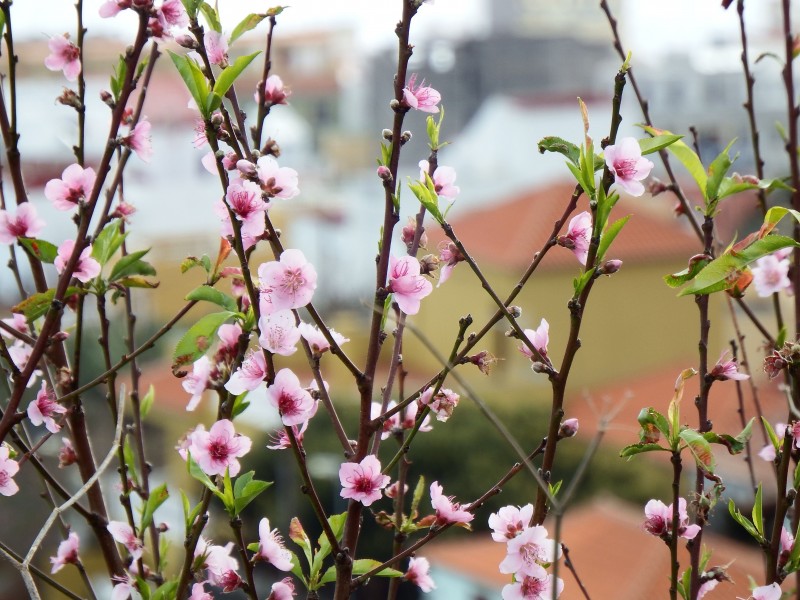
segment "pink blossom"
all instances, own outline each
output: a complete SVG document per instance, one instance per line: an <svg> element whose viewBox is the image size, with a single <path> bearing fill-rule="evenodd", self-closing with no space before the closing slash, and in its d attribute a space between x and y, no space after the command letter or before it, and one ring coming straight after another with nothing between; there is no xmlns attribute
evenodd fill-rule
<svg viewBox="0 0 800 600"><path fill-rule="evenodd" d="M234 353L238 347L240 337L242 333L242 329L239 322L228 324L223 324L218 330L217 334L220 340L218 352L226 355Z"/></svg>
<svg viewBox="0 0 800 600"><path fill-rule="evenodd" d="M122 138L122 143L136 153L139 158L146 163L150 161L153 154L151 134L151 123L144 116L135 126L128 135Z"/></svg>
<svg viewBox="0 0 800 600"><path fill-rule="evenodd" d="M204 36L204 46L210 63L222 66L227 66L228 56L227 54L229 47L228 37L224 34L213 30L207 30Z"/></svg>
<svg viewBox="0 0 800 600"><path fill-rule="evenodd" d="M68 35L67 34L60 36L56 36L50 39L48 43L50 53L45 59L44 63L47 68L52 71L62 70L67 80L71 82L76 81L81 71L80 51L78 47L70 41Z"/></svg>
<svg viewBox="0 0 800 600"><path fill-rule="evenodd" d="M195 583L192 587L192 593L188 600L214 600L212 595L206 592L205 588L203 583Z"/></svg>
<svg viewBox="0 0 800 600"><path fill-rule="evenodd" d="M23 313L12 313L12 317L8 319L2 319L2 322L18 332L26 334L28 333L28 328L27 321ZM10 339L16 339L12 334L8 333L4 330L0 328L0 336Z"/></svg>
<svg viewBox="0 0 800 600"><path fill-rule="evenodd" d="M294 169L287 167L280 167L274 157L270 155L266 155L259 158L257 162L257 168L258 178L261 184L262 190L270 197L274 197L284 199L290 199L298 195L300 192L298 185L298 174Z"/></svg>
<svg viewBox="0 0 800 600"><path fill-rule="evenodd" d="M259 328L261 333L259 339L261 347L273 353L285 356L295 354L301 334L292 311L287 309L277 311L272 314L264 315L259 319Z"/></svg>
<svg viewBox="0 0 800 600"><path fill-rule="evenodd" d="M715 579L709 579L702 583L699 589L698 588L697 600L702 600L706 594L713 590L719 584L719 580Z"/></svg>
<svg viewBox="0 0 800 600"><path fill-rule="evenodd" d="M0 243L7 244L12 244L20 237L34 238L41 232L45 225L44 221L38 218L37 212L34 206L29 201L21 204L17 207L16 216L12 216L10 212L5 210L0 210Z"/></svg>
<svg viewBox="0 0 800 600"><path fill-rule="evenodd" d="M406 86L403 90L403 104L407 107L430 113L438 113L439 109L437 105L441 100L441 96L439 92L433 88L424 85L424 80L418 85L416 84L417 74L412 74L409 78Z"/></svg>
<svg viewBox="0 0 800 600"><path fill-rule="evenodd" d="M790 289L792 284L788 276L790 265L790 260L777 252L758 259L751 268L753 279L753 284L759 297L767 297L780 291Z"/></svg>
<svg viewBox="0 0 800 600"><path fill-rule="evenodd" d="M275 583L271 587L271 593L267 600L290 600L295 597L294 584L291 578L287 577L280 581Z"/></svg>
<svg viewBox="0 0 800 600"><path fill-rule="evenodd" d="M208 582L214 585L220 585L232 579L230 574L235 575L238 570L238 563L236 559L229 555L234 547L232 541L224 546L214 545L201 536L195 549L195 558L203 557L201 566L206 569Z"/></svg>
<svg viewBox="0 0 800 600"><path fill-rule="evenodd" d="M85 169L76 163L65 168L60 179L52 179L47 182L44 191L45 197L52 202L57 209L65 211L74 209L80 201L84 200L90 196L96 180L96 172L91 168Z"/></svg>
<svg viewBox="0 0 800 600"><path fill-rule="evenodd" d="M390 476L381 474L381 466L379 460L373 455L368 455L359 463L346 462L341 465L339 472L340 482L343 488L340 494L342 498L349 498L361 503L365 506L369 506L383 495L381 490L389 484Z"/></svg>
<svg viewBox="0 0 800 600"><path fill-rule="evenodd" d="M236 433L231 420L224 419L218 421L212 425L209 431L197 431L192 435L189 450L193 458L204 472L209 475L223 475L228 469L231 477L236 476L240 470L240 464L237 458L249 453L252 443L249 437Z"/></svg>
<svg viewBox="0 0 800 600"><path fill-rule="evenodd" d="M423 557L411 557L409 563L408 568L404 576L406 580L417 585L425 593L429 592L436 588L435 584L429 573L430 567L429 561Z"/></svg>
<svg viewBox="0 0 800 600"><path fill-rule="evenodd" d="M270 525L267 518L262 518L259 524L259 548L255 558L269 562L278 569L284 571L290 571L292 568L292 555L285 547L282 539L277 529L270 529Z"/></svg>
<svg viewBox="0 0 800 600"><path fill-rule="evenodd" d="M460 188L454 185L456 177L456 172L452 167L444 166L438 166L431 177L437 195L452 202L460 192ZM423 160L418 163L420 170L420 181L425 182L426 176L429 172L430 166L428 160Z"/></svg>
<svg viewBox="0 0 800 600"><path fill-rule="evenodd" d="M393 299L398 305L401 311L409 315L414 315L419 311L421 300L432 292L432 284L420 274L420 263L415 257L405 256L398 258L391 255L388 277L387 291L393 293Z"/></svg>
<svg viewBox="0 0 800 600"><path fill-rule="evenodd" d="M131 597L132 593L136 590L136 581L130 575L126 574L124 577L114 576L112 579L117 582L112 589L111 600L126 600Z"/></svg>
<svg viewBox="0 0 800 600"><path fill-rule="evenodd" d="M721 355L715 366L714 366L709 374L713 378L720 381L729 380L745 380L750 378L750 375L738 372L738 366L739 366L735 360L726 360L729 353L726 349Z"/></svg>
<svg viewBox="0 0 800 600"><path fill-rule="evenodd" d="M29 345L21 341L17 341L8 348L8 352L11 359L15 366L21 371L25 369L32 353L32 346ZM28 387L32 387L35 383L36 377L32 377L27 386Z"/></svg>
<svg viewBox="0 0 800 600"><path fill-rule="evenodd" d="M201 423L191 430L179 440L179 444L175 447L179 455L184 461L188 461L188 453L191 447L193 438L196 433L201 431L205 431L205 426Z"/></svg>
<svg viewBox="0 0 800 600"><path fill-rule="evenodd" d="M673 511L673 505L666 506L662 501L653 499L648 502L645 507L645 511L646 519L644 525L645 530L651 534L666 539L671 535ZM679 524L678 535L688 540L693 539L701 529L699 525L689 525L689 518L686 509L686 500L680 497L678 510L679 514Z"/></svg>
<svg viewBox="0 0 800 600"><path fill-rule="evenodd" d="M270 75L264 84L263 92L264 96L264 102L267 107L282 104L287 104L286 98L292 93L284 86L282 79L277 75ZM254 96L256 103L259 103L258 90Z"/></svg>
<svg viewBox="0 0 800 600"><path fill-rule="evenodd" d="M406 430L411 429L415 426L419 405L419 401L410 403L406 408L401 423L401 427ZM418 431L421 432L427 432L432 430L432 426L430 424L430 416L428 413L423 419Z"/></svg>
<svg viewBox="0 0 800 600"><path fill-rule="evenodd" d="M386 418L383 422L381 429L381 439L383 440L387 439L396 431L400 431L400 418L399 413L395 413L390 417ZM371 419L377 419L382 413L382 404L378 402L373 402L371 405L371 410L370 415ZM387 410L390 410L396 406L396 402L392 401L387 406Z"/></svg>
<svg viewBox="0 0 800 600"><path fill-rule="evenodd" d="M501 573L515 574L518 578L523 575L531 577L543 578L545 574L543 564L551 563L561 555L561 549L554 553L554 540L547 537L547 530L542 526L538 525L531 527L524 526L521 533L507 541L507 555L501 563L499 568Z"/></svg>
<svg viewBox="0 0 800 600"><path fill-rule="evenodd" d="M313 266L306 259L303 253L296 249L287 249L280 255L280 261L273 261L261 264L258 269L258 274L260 281L260 302L261 314L271 314L284 309L294 309L306 306L311 300L316 289L317 273Z"/></svg>
<svg viewBox="0 0 800 600"><path fill-rule="evenodd" d="M428 388L419 396L419 404L429 406L431 410L435 413L438 421L445 422L451 417L455 407L459 404L460 396L448 388L441 388L434 397L433 392L433 388Z"/></svg>
<svg viewBox="0 0 800 600"><path fill-rule="evenodd" d="M502 590L502 600L551 600L553 596L553 575L542 575L541 577L523 576L517 581L513 583L505 585ZM556 578L556 597L560 596L563 590L564 584L562 579Z"/></svg>
<svg viewBox="0 0 800 600"><path fill-rule="evenodd" d="M271 444L266 446L268 449L277 450L281 450L291 448L291 441L285 428L281 428L273 432L273 433L270 437ZM291 426L291 428L298 445L302 445L305 430L307 429L309 421L304 421L300 427L295 426Z"/></svg>
<svg viewBox="0 0 800 600"><path fill-rule="evenodd" d="M164 0L161 6L157 11L159 20L163 22L166 27L186 27L189 23L189 18L183 5L181 0Z"/></svg>
<svg viewBox="0 0 800 600"><path fill-rule="evenodd" d="M77 263L71 275L83 283L85 283L99 275L101 270L101 264L91 256L93 246L89 245L81 252ZM61 244L58 248L57 255L54 262L57 271L60 275L64 270L74 250L75 244L75 240L69 239Z"/></svg>
<svg viewBox="0 0 800 600"><path fill-rule="evenodd" d="M234 395L239 395L247 391L252 391L258 388L263 382L267 374L267 368L264 353L259 350L249 352L242 364L225 384L224 388Z"/></svg>
<svg viewBox="0 0 800 600"><path fill-rule="evenodd" d="M436 518L435 525L439 526L450 523L468 523L474 519L475 515L462 508L462 504L453 502L453 497L444 496L442 486L435 480L430 487L431 503L436 512Z"/></svg>
<svg viewBox="0 0 800 600"><path fill-rule="evenodd" d="M794 447L800 449L800 421L796 421L791 424L791 434L793 437L794 443Z"/></svg>
<svg viewBox="0 0 800 600"><path fill-rule="evenodd" d="M464 256L458 248L453 242L442 242L439 247L440 252L439 261L441 266L439 279L437 288L447 280L448 280L453 270L458 263L465 260Z"/></svg>
<svg viewBox="0 0 800 600"><path fill-rule="evenodd" d="M15 494L19 491L19 487L13 479L14 475L18 472L19 466L17 462L9 458L10 453L8 447L4 445L0 445L0 494L6 496L10 496Z"/></svg>
<svg viewBox="0 0 800 600"><path fill-rule="evenodd" d="M562 439L572 437L576 435L579 429L579 420L576 418L565 419L559 426L558 435L559 439Z"/></svg>
<svg viewBox="0 0 800 600"><path fill-rule="evenodd" d="M66 539L61 542L57 550L57 555L49 558L52 564L51 574L59 572L66 564L77 564L79 559L78 555L79 545L79 537L76 532L71 532Z"/></svg>
<svg viewBox="0 0 800 600"><path fill-rule="evenodd" d="M631 196L641 196L644 192L644 185L640 182L647 177L654 166L651 161L643 157L638 141L632 137L625 137L616 144L607 146L604 151L605 162L609 170L614 174L616 183Z"/></svg>
<svg viewBox="0 0 800 600"><path fill-rule="evenodd" d="M255 183L247 180L233 179L228 187L226 194L227 205L221 200L216 203L214 207L215 212L222 222L221 236L226 237L235 235L230 220L229 206L240 223L241 233L246 242L245 245L246 249L253 245L264 233L266 227L265 217L269 204L262 200L260 187Z"/></svg>
<svg viewBox="0 0 800 600"><path fill-rule="evenodd" d="M781 600L782 596L782 591L780 587L777 583L772 583L772 584L755 588L751 597L752 600Z"/></svg>
<svg viewBox="0 0 800 600"><path fill-rule="evenodd" d="M267 397L271 404L277 408L280 414L282 423L287 426L298 425L308 420L314 413L316 409L316 404L308 391L300 386L299 378L289 369L285 368L277 372L273 385L267 387Z"/></svg>
<svg viewBox="0 0 800 600"><path fill-rule="evenodd" d="M307 341L313 352L320 354L330 349L330 344L325 336L317 326L301 322L298 327L301 336ZM328 328L329 333L338 346L350 341L341 334L330 328Z"/></svg>
<svg viewBox="0 0 800 600"><path fill-rule="evenodd" d="M506 542L520 534L526 528L530 522L533 514L533 507L530 503L523 507L507 506L500 508L497 513L491 514L488 520L488 524L493 530L492 537L494 541L501 542Z"/></svg>
<svg viewBox="0 0 800 600"><path fill-rule="evenodd" d="M392 499L396 498L399 494L400 490L399 480L392 483L385 488L384 492L385 496ZM403 486L403 495L408 491L409 487L406 483Z"/></svg>
<svg viewBox="0 0 800 600"><path fill-rule="evenodd" d="M134 560L140 559L143 553L143 543L136 535L132 527L127 523L119 521L112 521L107 524L107 529L116 541L124 545Z"/></svg>
<svg viewBox="0 0 800 600"><path fill-rule="evenodd" d="M120 11L131 7L131 0L107 0L99 7L99 15L103 18L108 18L116 16Z"/></svg>
<svg viewBox="0 0 800 600"><path fill-rule="evenodd" d="M533 346L543 358L547 356L547 349L549 341L549 324L546 319L542 318L538 327L536 330L529 329L525 329L524 333ZM519 350L530 359L534 361L534 356L529 347L525 344L521 344Z"/></svg>
<svg viewBox="0 0 800 600"><path fill-rule="evenodd" d="M183 389L192 395L186 408L187 411L193 411L197 407L208 384L211 372L211 362L207 356L203 356L193 363L193 371L183 379L182 384Z"/></svg>
<svg viewBox="0 0 800 600"><path fill-rule="evenodd" d="M573 251L581 265L585 265L588 255L588 249L590 244L592 232L592 219L591 215L588 211L584 211L571 219L568 226L567 234L558 238L558 244Z"/></svg>
<svg viewBox="0 0 800 600"><path fill-rule="evenodd" d="M54 415L67 413L67 409L56 402L53 394L47 390L47 384L44 380L35 400L30 403L27 409L27 415L33 425L38 426L44 424L50 433L57 433L60 429L60 425L54 421Z"/></svg>

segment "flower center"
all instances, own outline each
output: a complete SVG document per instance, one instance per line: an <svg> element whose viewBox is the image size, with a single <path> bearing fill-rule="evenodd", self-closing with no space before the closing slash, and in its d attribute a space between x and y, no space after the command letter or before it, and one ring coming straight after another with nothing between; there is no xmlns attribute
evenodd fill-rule
<svg viewBox="0 0 800 600"><path fill-rule="evenodd" d="M211 458L215 461L223 461L227 459L229 454L227 444L221 441L215 441L210 444L208 451Z"/></svg>
<svg viewBox="0 0 800 600"><path fill-rule="evenodd" d="M545 590L545 581L532 577L525 576L522 582L521 589L524 598L540 596Z"/></svg>
<svg viewBox="0 0 800 600"><path fill-rule="evenodd" d="M623 179L628 179L632 178L636 170L636 160L628 158L629 159L619 159L614 162L614 169L616 172L617 176Z"/></svg>
<svg viewBox="0 0 800 600"><path fill-rule="evenodd" d="M284 277L281 286L287 293L295 294L298 290L300 288L306 284L306 282L300 269L287 269L284 273Z"/></svg>

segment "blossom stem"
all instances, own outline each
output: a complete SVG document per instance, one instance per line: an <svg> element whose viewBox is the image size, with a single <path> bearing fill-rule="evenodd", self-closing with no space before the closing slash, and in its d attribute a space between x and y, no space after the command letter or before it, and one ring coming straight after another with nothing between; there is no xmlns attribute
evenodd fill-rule
<svg viewBox="0 0 800 600"><path fill-rule="evenodd" d="M682 467L682 459L679 451L673 451L671 457L671 462L673 466L672 495L672 503L673 511L672 515L671 534L668 544L670 552L670 600L677 600L678 591L679 573L678 548L680 517L679 511L680 507L680 483Z"/></svg>
<svg viewBox="0 0 800 600"><path fill-rule="evenodd" d="M192 525L184 541L185 552L183 565L181 570L175 598L180 599L185 598L192 573L192 567L195 557L195 550L201 534L208 520L208 509L212 496L212 492L204 486L201 498L201 508L195 521Z"/></svg>
<svg viewBox="0 0 800 600"><path fill-rule="evenodd" d="M780 541L784 520L792 502L786 491L787 487L789 468L791 461L793 438L791 432L791 428L787 428L784 438L777 470L777 498L772 530L767 551L766 560L767 569L766 578L766 584L781 581L778 564L781 551Z"/></svg>
<svg viewBox="0 0 800 600"><path fill-rule="evenodd" d="M236 516L229 521L234 534L238 550L244 566L246 576L247 584L245 591L248 597L252 600L258 600L255 583L253 575L253 566L247 555L247 550L242 531L242 522L240 517Z"/></svg>
<svg viewBox="0 0 800 600"><path fill-rule="evenodd" d="M28 569L45 583L54 589L62 593L69 598L73 600L83 600L83 598L70 590L41 570L33 565L29 565ZM23 558L8 546L4 542L0 541L0 554L16 568L20 568Z"/></svg>
<svg viewBox="0 0 800 600"><path fill-rule="evenodd" d="M265 105L265 85L270 73L271 67L271 54L273 33L277 23L276 17L270 14L269 19L269 27L267 33L264 60L261 80L258 84L257 92L258 104L258 110L255 124L251 131L253 144L256 149L260 149L262 138L264 122L271 108Z"/></svg>
<svg viewBox="0 0 800 600"><path fill-rule="evenodd" d="M78 117L78 140L76 145L73 149L78 163L82 168L84 164L85 140L85 119L86 115L85 104L85 94L86 92L84 62L84 39L86 31L83 24L83 0L76 0L75 5L77 17L77 27L76 44L79 54L78 59L80 63L80 70L77 81L78 87L78 101L79 105L76 109Z"/></svg>

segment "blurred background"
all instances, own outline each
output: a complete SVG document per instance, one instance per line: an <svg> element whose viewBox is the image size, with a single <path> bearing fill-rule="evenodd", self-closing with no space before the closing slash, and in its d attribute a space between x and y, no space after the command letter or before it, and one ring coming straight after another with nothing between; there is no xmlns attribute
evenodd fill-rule
<svg viewBox="0 0 800 600"><path fill-rule="evenodd" d="M595 142L607 135L614 76L621 62L613 50L609 25L596 0L438 0L422 7L411 29L415 48L409 70L441 92L446 113L439 164L455 167L461 192L447 218L501 296L506 296L549 235L575 187L561 157L537 153L538 139L554 134L580 144L583 130L576 97L587 102ZM702 248L683 219L675 216L672 195L621 199L615 217L633 215L608 257L623 259L623 270L596 286L587 310L565 416L580 418L579 436L560 444L557 478L568 482L594 436L606 431L564 523L564 541L592 598L665 597L668 549L642 530L644 503L652 497L669 500L669 463L662 456L619 459L619 449L638 440L636 414L646 405L665 412L678 373L697 362L698 319L695 304L660 282L663 275L681 270ZM300 172L300 197L272 203L271 215L288 247L301 248L320 274L314 302L328 323L351 339L344 350L362 364L384 192L374 170L383 128L391 127L390 101L396 53L393 31L401 3L297 1L277 19L272 68L292 91L288 105L273 108L265 130L280 146L280 163ZM706 164L734 138L739 173L754 173L735 6L725 12L716 0L615 0L610 3L655 125L685 135L695 126L700 153ZM206 149L193 149L195 112L186 107L189 95L168 58L159 59L143 111L153 125L154 157L149 165L132 157L125 178L125 200L134 205L129 246L148 249L160 282L158 289L134 292L141 341L181 309L186 292L203 282L198 269L181 275L179 265L186 256L216 255L220 225L210 206L222 195L199 162ZM66 81L43 67L49 36L74 30L74 8L68 1L15 2L11 15L17 50L20 144L28 192L48 224L41 237L58 245L75 227L44 200L43 186L71 163L75 132L74 111L56 103ZM410 454L412 482L422 474L465 503L480 496L517 458L459 387L463 401L450 421L417 438ZM155 485L168 480L172 497L157 513L177 548L183 542L178 486L199 497L173 447L198 420L213 421L211 392L196 413L185 413L188 396L169 369L172 349L182 333L205 309L198 307L142 361L144 389L153 384L157 393L146 436ZM461 370L478 397L496 411L527 451L536 448L546 429L551 391L545 377L534 374L501 323L479 346L499 358L489 378L471 367ZM781 77L782 21L777 0L747 2L751 62L756 81L756 105L767 177L784 177L789 167L776 124L787 122ZM276 484L243 513L253 541L262 515L286 534L290 517L298 516L314 538L318 534L289 457L264 449L278 421L255 391L248 410L238 421L255 443L242 465ZM496 570L505 550L485 533L464 535L459 530L425 548L438 587L429 598L497 598L508 579ZM87 164L95 165L103 148L110 112L98 98L119 55L130 42L134 16L124 12L109 21L95 17L100 1L86 1ZM569 325L567 305L578 266L571 252L555 247L519 299L524 327L535 328L544 316L550 323L550 354L558 367ZM478 331L495 310L464 264L425 301L413 324L443 355L449 354L461 317L471 313ZM705 541L714 550L711 565L736 561L731 571L736 587L722 585L707 598L747 597L747 575L762 578L759 549L744 538L720 505ZM305 434L312 468L329 511L344 511L337 475L341 456L321 414ZM5 534L24 553L48 512L33 492L4 499L0 518ZM736 435L742 427L738 391L748 420L755 413L749 384L715 383L710 404L715 431ZM727 199L717 223L722 245L759 227L756 196L745 194ZM785 417L784 399L761 377L762 337L739 316L764 412L772 422ZM407 392L428 380L442 365L409 331L403 348ZM355 432L355 388L335 360L326 355L322 368L349 432ZM726 491L746 513L753 495L746 462L718 453ZM485 530L488 515L503 505L533 502L536 483L523 472L477 516L474 529ZM428 157L423 115L411 112L405 123L414 136L404 149L401 177L418 178L418 161ZM727 298L714 296L710 356L714 361L735 335ZM98 456L111 440L110 418L100 395L86 397ZM229 32L246 13L266 10L266 3L222 0L222 27ZM379 559L388 556L391 539L367 518L362 552ZM622 135L640 136L641 113L629 85L624 98ZM253 116L258 67L252 66L237 84L244 111ZM25 597L15 572L0 562L0 599ZM3 317L19 299L8 269L0 270L0 306ZM234 44L233 57L263 48L266 23ZM86 380L102 371L100 355L88 343L84 355ZM747 293L755 314L773 328L772 304ZM38 564L45 570L61 536L56 531L40 553ZM39 451L47 465L56 466L59 441L53 438ZM418 210L407 188L402 194L402 224ZM225 516L213 515L209 535L227 539ZM435 253L444 235L429 223L427 253ZM99 565L86 530L81 555L90 566ZM695 425L690 409L697 382L689 381L683 420ZM575 581L562 570L566 599L579 598ZM23 490L39 489L29 468L17 477ZM280 362L310 379L301 357ZM57 578L81 590L76 574L66 568ZM700 198L690 179L675 166L690 198ZM77 474L65 469L57 474L77 488ZM758 474L769 478L770 464L754 459ZM258 569L264 588L279 575ZM382 444L386 460L397 450L393 439ZM766 442L758 429L751 444L755 453ZM381 598L380 583L359 597ZM416 587L404 584L404 598L416 598ZM666 179L657 158L654 177ZM7 263L7 248L0 248L0 263ZM113 499L114 473L106 481ZM385 499L374 510L391 510ZM110 591L98 582L99 598ZM82 534L82 522L67 519Z"/></svg>

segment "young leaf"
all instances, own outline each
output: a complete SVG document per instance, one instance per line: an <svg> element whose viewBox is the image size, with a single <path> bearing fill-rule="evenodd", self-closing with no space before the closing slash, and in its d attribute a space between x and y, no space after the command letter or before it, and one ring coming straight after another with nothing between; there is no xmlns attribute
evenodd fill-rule
<svg viewBox="0 0 800 600"><path fill-rule="evenodd" d="M197 64L191 59L168 50L171 59L183 80L202 115L206 119L210 118L210 112L207 111L207 98L210 92L207 80Z"/></svg>
<svg viewBox="0 0 800 600"><path fill-rule="evenodd" d="M709 216L713 216L713 212L719 199L718 196L720 185L735 159L731 159L729 152L735 140L732 140L726 147L711 163L708 170L708 178L706 184L705 196L708 203L707 210L711 212Z"/></svg>
<svg viewBox="0 0 800 600"><path fill-rule="evenodd" d="M716 467L715 460L709 443L701 434L692 429L685 429L680 432L679 436L686 444L693 456L698 467L707 474L713 474Z"/></svg>
<svg viewBox="0 0 800 600"><path fill-rule="evenodd" d="M265 14L253 14L249 14L236 25L231 34L229 42L231 44L245 33L253 29L263 20L268 16Z"/></svg>
<svg viewBox="0 0 800 600"><path fill-rule="evenodd" d="M298 518L297 517L293 517L290 523L289 534L289 538L303 550L310 568L312 564L312 552L311 543Z"/></svg>
<svg viewBox="0 0 800 600"><path fill-rule="evenodd" d="M680 430L680 403L683 393L686 380L697 374L693 368L683 370L676 380L673 397L669 405L667 417L670 425L670 431L668 438L673 449L677 449L678 437Z"/></svg>
<svg viewBox="0 0 800 600"><path fill-rule="evenodd" d="M751 516L752 516L752 523L761 537L764 537L764 531L763 510L762 506L763 498L762 484L759 482L757 489Z"/></svg>
<svg viewBox="0 0 800 600"><path fill-rule="evenodd" d="M155 396L155 387L151 384L147 392L140 402L139 409L141 419L144 420L149 413L154 402Z"/></svg>
<svg viewBox="0 0 800 600"><path fill-rule="evenodd" d="M696 182L701 192L705 195L706 191L708 177L702 163L697 155L692 149L679 139L675 141L668 146L668 150L681 162ZM647 126L643 126L645 130L652 135L656 136L661 135L671 135L671 132Z"/></svg>
<svg viewBox="0 0 800 600"><path fill-rule="evenodd" d="M187 470L191 476L202 484L224 502L225 499L223 493L221 492L210 478L200 467L191 456L191 454L187 452Z"/></svg>
<svg viewBox="0 0 800 600"><path fill-rule="evenodd" d="M632 215L628 215L607 226L601 238L597 253L597 263L602 260L611 244Z"/></svg>
<svg viewBox="0 0 800 600"><path fill-rule="evenodd" d="M217 11L210 5L206 2L201 2L199 5L199 9L203 14L210 28L219 33L222 33L222 28Z"/></svg>
<svg viewBox="0 0 800 600"><path fill-rule="evenodd" d="M329 555L332 549L329 541L324 531L319 537L317 543L319 548L314 557L311 568L310 577L313 581L320 572L323 560ZM347 517L347 512L335 515L331 515L328 519L328 522L332 530L337 541L341 540L343 534L345 522Z"/></svg>
<svg viewBox="0 0 800 600"><path fill-rule="evenodd" d="M217 305L231 312L236 312L238 309L235 301L231 297L217 289L207 285L202 285L189 292L185 298L186 300L203 301L209 302Z"/></svg>
<svg viewBox="0 0 800 600"><path fill-rule="evenodd" d="M149 252L149 249L134 252L122 257L114 266L109 277L110 282L133 275L140 275L145 276L152 275L156 275L156 271L151 264L141 260L140 259Z"/></svg>
<svg viewBox="0 0 800 600"><path fill-rule="evenodd" d="M233 63L224 69L219 75L212 91L223 98L235 81L247 66L251 63L254 58L260 54L260 50L251 54L238 57Z"/></svg>
<svg viewBox="0 0 800 600"><path fill-rule="evenodd" d="M638 140L642 155L650 154L661 150L669 146L683 137L682 135L668 134L661 134L653 137L645 138Z"/></svg>
<svg viewBox="0 0 800 600"><path fill-rule="evenodd" d="M411 181L407 184L419 201L436 220L441 224L444 220L443 216L440 211L438 205L438 197L434 190L432 194L430 189L433 185L429 175L425 173L426 182L431 181L430 186L416 181Z"/></svg>
<svg viewBox="0 0 800 600"><path fill-rule="evenodd" d="M56 290L53 288L43 292L34 294L11 308L11 312L24 314L27 320L30 322L35 320L47 313L53 302ZM68 297L75 294L83 294L85 292L79 288L73 286L68 288L65 297Z"/></svg>
<svg viewBox="0 0 800 600"><path fill-rule="evenodd" d="M126 435L123 447L123 455L125 466L127 470L128 477L133 481L136 486L138 486L138 477L136 469L136 462L134 456L133 450L130 444L130 438Z"/></svg>
<svg viewBox="0 0 800 600"><path fill-rule="evenodd" d="M574 144L559 137L553 136L548 136L541 139L538 144L538 151L542 154L549 152L558 153L566 157L574 166L578 166L580 157L580 148Z"/></svg>
<svg viewBox="0 0 800 600"><path fill-rule="evenodd" d="M181 262L180 270L182 274L196 266L202 266L206 272L210 274L211 268L210 258L206 255L204 255L200 258L192 256L186 258Z"/></svg>
<svg viewBox="0 0 800 600"><path fill-rule="evenodd" d="M663 279L669 287L674 288L679 287L692 280L705 266L711 262L711 258L706 255L700 255L695 259L691 260L690 266L682 271L669 275L665 275Z"/></svg>
<svg viewBox="0 0 800 600"><path fill-rule="evenodd" d="M179 583L178 580L170 580L159 586L150 597L150 600L169 600L175 597Z"/></svg>
<svg viewBox="0 0 800 600"><path fill-rule="evenodd" d="M94 241L91 254L103 267L119 248L127 235L120 233L119 228L120 221L115 221L104 228Z"/></svg>
<svg viewBox="0 0 800 600"><path fill-rule="evenodd" d="M637 454L655 451L669 451L669 450L656 443L639 443L626 446L620 452L620 457L629 458Z"/></svg>
<svg viewBox="0 0 800 600"><path fill-rule="evenodd" d="M42 262L49 264L52 264L57 256L58 248L53 244L44 240L22 237L18 239L19 243L33 256Z"/></svg>
<svg viewBox="0 0 800 600"><path fill-rule="evenodd" d="M383 563L372 559L358 559L353 562L353 575L356 576L366 574ZM385 568L373 575L379 577L402 577L404 573L395 569L389 568ZM320 581L321 584L333 582L336 578L336 568L333 566L327 569Z"/></svg>
<svg viewBox="0 0 800 600"><path fill-rule="evenodd" d="M173 355L173 369L192 363L206 353L213 342L215 334L221 325L237 313L230 311L208 314L199 319L187 332L178 343Z"/></svg>
<svg viewBox="0 0 800 600"><path fill-rule="evenodd" d="M147 528L153 521L153 517L156 510L168 499L169 495L166 484L163 484L150 491L150 494L145 504L142 514L140 527L143 529Z"/></svg>
<svg viewBox="0 0 800 600"><path fill-rule="evenodd" d="M273 483L259 480L249 480L243 486L239 486L239 481L237 478L237 488L241 487L238 491L234 491L235 498L234 505L236 515L240 514L245 507L254 500L264 491L272 485Z"/></svg>

